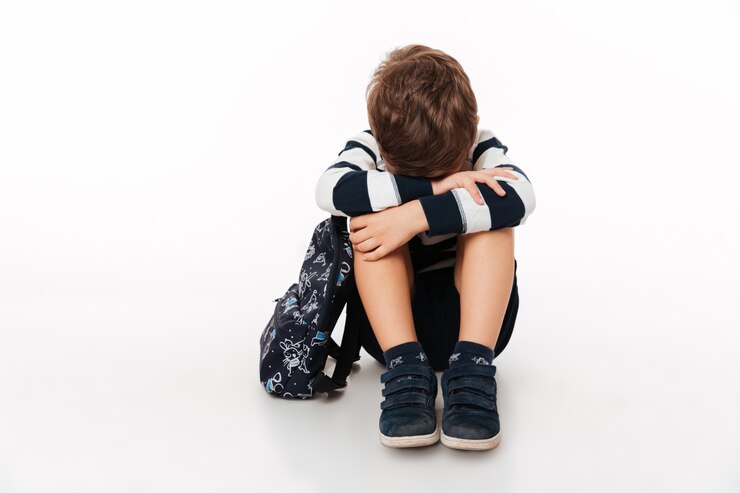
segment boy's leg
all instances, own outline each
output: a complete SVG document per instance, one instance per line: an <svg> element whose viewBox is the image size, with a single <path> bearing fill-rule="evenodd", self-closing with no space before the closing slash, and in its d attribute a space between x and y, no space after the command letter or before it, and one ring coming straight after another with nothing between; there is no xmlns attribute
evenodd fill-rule
<svg viewBox="0 0 740 493"><path fill-rule="evenodd" d="M363 261L360 250L354 249L354 270L357 288L367 316L382 351L387 370L379 377L383 386L380 418L378 422L381 443L389 447L414 447L431 445L439 441L440 436L434 404L438 389L436 374L429 364L420 342L416 338L412 307L414 272L407 243L376 261ZM413 386L409 386L408 378L414 378Z"/></svg>
<svg viewBox="0 0 740 493"><path fill-rule="evenodd" d="M496 366L492 363L495 347L503 322L513 286L514 272L514 229L511 227L492 231L483 231L459 236L454 276L454 283L460 296L460 326L459 339L449 360L449 368L443 372L442 383L444 405L441 437L442 443L449 447L468 450L484 450L496 447L500 441L500 423L496 403Z"/></svg>
<svg viewBox="0 0 740 493"><path fill-rule="evenodd" d="M414 288L414 272L407 243L376 261L362 261L362 253L354 248L354 275L359 294L367 316L380 347L383 351L402 343L417 340L411 304Z"/></svg>
<svg viewBox="0 0 740 493"><path fill-rule="evenodd" d="M514 275L514 227L510 227L491 231L483 231L458 236L457 251L454 275L454 282L460 296L460 327L459 340L473 341L491 348L496 345L511 294Z"/></svg>

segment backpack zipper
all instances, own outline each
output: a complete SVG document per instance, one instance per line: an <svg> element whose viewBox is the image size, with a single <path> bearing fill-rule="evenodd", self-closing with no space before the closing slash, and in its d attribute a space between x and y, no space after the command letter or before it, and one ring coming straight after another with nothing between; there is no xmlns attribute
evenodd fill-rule
<svg viewBox="0 0 740 493"><path fill-rule="evenodd" d="M333 257L332 270L330 276L330 289L324 302L317 324L316 330L321 330L333 299L336 291L337 271L339 267L340 247L338 240L339 236L337 233L333 220L330 219L331 228L331 243L334 248L334 253Z"/></svg>
<svg viewBox="0 0 740 493"><path fill-rule="evenodd" d="M279 331L278 322L278 309L281 305L278 303L276 303L274 309L273 316L273 320L272 327L277 331ZM282 296L273 300L275 302L279 301L279 300L285 296L285 295ZM292 289L293 285L291 285L287 291L286 292L286 293ZM297 298L296 300L296 304L298 302Z"/></svg>

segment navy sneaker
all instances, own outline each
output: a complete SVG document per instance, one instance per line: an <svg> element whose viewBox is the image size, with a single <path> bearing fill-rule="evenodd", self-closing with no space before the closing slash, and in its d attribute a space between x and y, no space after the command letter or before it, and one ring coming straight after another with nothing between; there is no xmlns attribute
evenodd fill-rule
<svg viewBox="0 0 740 493"><path fill-rule="evenodd" d="M381 394L385 397L380 406L382 410L379 421L380 440L383 445L395 448L424 446L436 443L440 438L435 409L435 401L437 394L437 376L431 366L406 363L386 371L381 376L381 383L385 384Z"/></svg>
<svg viewBox="0 0 740 493"><path fill-rule="evenodd" d="M496 447L500 441L500 425L496 402L496 385L495 378L496 366L472 363L464 363L451 366L442 373L441 381L444 403L441 440L447 447L466 450L484 450Z"/></svg>

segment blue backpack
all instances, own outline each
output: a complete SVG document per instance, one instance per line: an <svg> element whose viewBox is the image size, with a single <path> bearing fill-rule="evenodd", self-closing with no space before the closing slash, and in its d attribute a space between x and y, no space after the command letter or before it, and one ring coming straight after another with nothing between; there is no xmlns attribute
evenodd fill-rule
<svg viewBox="0 0 740 493"><path fill-rule="evenodd" d="M276 304L272 316L260 336L260 382L267 393L284 398L307 399L321 393L345 389L353 363L360 359L360 339L359 318L363 308L353 276L353 249L348 237L347 217L333 215L318 224L315 228L303 261L298 282L292 284L282 296L273 300ZM347 311L341 347L331 336L335 325L346 305ZM330 377L323 372L329 355L336 360L334 375Z"/></svg>

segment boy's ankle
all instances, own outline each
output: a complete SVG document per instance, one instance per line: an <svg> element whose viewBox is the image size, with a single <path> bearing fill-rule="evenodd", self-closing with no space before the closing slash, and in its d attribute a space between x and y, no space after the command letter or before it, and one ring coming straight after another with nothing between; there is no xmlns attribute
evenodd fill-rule
<svg viewBox="0 0 740 493"><path fill-rule="evenodd" d="M472 363L489 365L493 365L494 353L493 349L477 342L464 340L459 340L456 344L451 355L448 360L448 364L450 367L455 365L464 363L468 364Z"/></svg>
<svg viewBox="0 0 740 493"><path fill-rule="evenodd" d="M391 369L402 364L409 364L430 365L427 356L418 340L414 340L395 345L382 353L384 357L387 369Z"/></svg>

